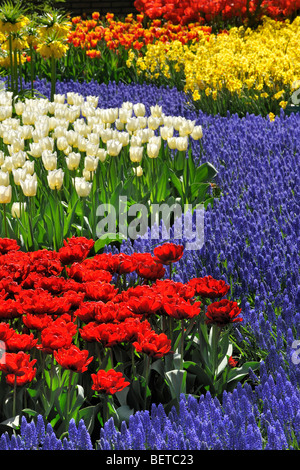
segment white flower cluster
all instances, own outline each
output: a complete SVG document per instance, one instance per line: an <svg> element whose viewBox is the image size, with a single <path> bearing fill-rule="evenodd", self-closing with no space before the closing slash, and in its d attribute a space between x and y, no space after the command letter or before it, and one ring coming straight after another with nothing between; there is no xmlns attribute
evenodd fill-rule
<svg viewBox="0 0 300 470"><path fill-rule="evenodd" d="M13 103L12 93L0 90L0 137L2 145L0 152L0 203L10 203L12 195L12 178L15 185L20 186L25 196L36 196L38 182L34 160L40 159L47 174L48 185L52 191L61 189L64 179L64 172L62 168L58 168L61 158L65 159L65 166L75 174L73 181L78 197L85 197L90 194L93 177L100 162L104 163L107 157L117 157L124 147L129 146L128 156L134 164L133 171L137 176L142 176L143 170L141 164L143 157L157 158L163 141L167 142L168 148L180 151L187 151L190 136L194 140L202 138L202 127L182 117L164 115L161 107L157 105L150 108L150 116L146 116L145 106L141 103L124 102L120 108L101 109L98 105L98 97L92 96L85 97L73 92L62 95L56 94L52 103L46 98L27 99Z"/></svg>

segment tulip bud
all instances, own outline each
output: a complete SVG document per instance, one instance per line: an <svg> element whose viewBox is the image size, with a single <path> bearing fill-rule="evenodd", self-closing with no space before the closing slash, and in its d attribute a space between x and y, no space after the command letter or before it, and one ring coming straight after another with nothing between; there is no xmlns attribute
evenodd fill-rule
<svg viewBox="0 0 300 470"><path fill-rule="evenodd" d="M26 209L26 202L20 203L22 202L15 202L14 204L13 202L11 209L11 213L14 218L20 218L21 216L21 212L25 211Z"/></svg>
<svg viewBox="0 0 300 470"><path fill-rule="evenodd" d="M134 174L138 177L142 176L143 174L143 170L141 166L139 166L135 168L134 166L133 170Z"/></svg>

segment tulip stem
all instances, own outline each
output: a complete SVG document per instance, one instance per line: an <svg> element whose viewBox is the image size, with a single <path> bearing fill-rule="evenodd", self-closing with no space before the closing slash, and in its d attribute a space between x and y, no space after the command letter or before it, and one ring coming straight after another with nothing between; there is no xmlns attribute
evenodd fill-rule
<svg viewBox="0 0 300 470"><path fill-rule="evenodd" d="M67 396L67 418L70 412L70 402L71 388L72 382L73 372L74 371L70 370L69 377L68 389Z"/></svg>
<svg viewBox="0 0 300 470"><path fill-rule="evenodd" d="M56 59L53 57L51 57L51 92L50 99L52 103L54 101L54 97L56 85Z"/></svg>
<svg viewBox="0 0 300 470"><path fill-rule="evenodd" d="M146 410L147 399L147 395L148 385L150 373L150 356L149 356L145 354L145 365L144 372L145 382L144 401L144 410Z"/></svg>
<svg viewBox="0 0 300 470"><path fill-rule="evenodd" d="M212 330L211 351L211 359L212 371L213 381L215 381L216 377L217 366L218 352L218 343L221 331L221 328L214 324L212 326Z"/></svg>
<svg viewBox="0 0 300 470"><path fill-rule="evenodd" d="M34 52L33 54L34 49L31 43L30 46L30 55L31 59L30 63L30 67L31 85L31 96L33 99L34 95L34 90L33 86L34 78Z"/></svg>
<svg viewBox="0 0 300 470"><path fill-rule="evenodd" d="M6 206L4 202L3 207L3 211L4 227L5 237L8 238L7 226L6 211Z"/></svg>
<svg viewBox="0 0 300 470"><path fill-rule="evenodd" d="M182 318L181 323L181 357L180 366L180 370L183 370L184 354L184 340L185 332L184 325L184 321Z"/></svg>
<svg viewBox="0 0 300 470"><path fill-rule="evenodd" d="M16 415L16 399L17 383L17 376L16 374L14 379L13 396L13 417L17 416Z"/></svg>

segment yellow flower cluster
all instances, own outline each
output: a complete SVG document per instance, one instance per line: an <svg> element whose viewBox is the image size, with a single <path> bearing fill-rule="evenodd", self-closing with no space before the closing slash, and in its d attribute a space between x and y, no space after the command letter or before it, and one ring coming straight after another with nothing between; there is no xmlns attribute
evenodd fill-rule
<svg viewBox="0 0 300 470"><path fill-rule="evenodd" d="M47 59L53 57L53 58L58 59L62 58L66 53L68 49L68 45L64 43L60 40L55 40L55 39L49 42L41 43L38 45L36 50L43 58Z"/></svg>
<svg viewBox="0 0 300 470"><path fill-rule="evenodd" d="M287 104L283 99L283 95L286 89L291 89L293 84L300 76L299 46L300 42L300 16L291 23L287 20L283 22L277 22L269 18L264 18L263 24L255 30L246 27L232 28L226 33L208 36L204 34L199 34L199 40L191 45L184 45L177 41L166 43L158 41L154 44L148 44L146 54L137 58L136 65L139 74L144 74L149 80L162 76L170 80L172 68L175 73L180 72L184 75L185 91L193 94L194 101L200 99L200 91L203 90L207 96L211 95L215 100L224 89L243 97L245 92L251 90L254 98L262 97L279 100L283 108Z"/></svg>

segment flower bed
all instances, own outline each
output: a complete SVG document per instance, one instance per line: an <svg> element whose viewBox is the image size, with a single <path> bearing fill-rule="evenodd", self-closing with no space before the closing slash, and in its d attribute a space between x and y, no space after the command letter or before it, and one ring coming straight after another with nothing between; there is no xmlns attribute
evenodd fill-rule
<svg viewBox="0 0 300 470"><path fill-rule="evenodd" d="M105 29L96 13L91 21L74 20L80 43L67 46L68 20L59 16L44 16L39 45L14 35L29 25L17 12L13 22L2 24L10 76L4 79L13 94L1 93L1 135L3 152L1 170L1 229L6 237L0 239L0 281L1 409L1 449L202 450L299 449L300 434L299 421L299 210L299 114L284 112L290 93L297 88L297 67L290 73L284 66L284 60L293 61L298 32L298 18L292 23L282 21L282 13L272 1L272 13L279 21L266 20L256 31L232 28L219 32L226 17L212 19L218 35L197 25L173 25L156 19L145 29L146 18L139 14L137 36L132 38L132 26L137 26L131 14L123 24L107 14ZM60 140L73 126L85 126L81 137L95 138L96 131L125 132L118 118L128 106L141 121L147 116L147 125L156 116L168 131L178 118L189 136L196 127L201 140L191 138L187 154L161 155L156 173L164 191L164 160L181 165L175 179L170 166L167 180L175 190L167 202L190 199L187 193L197 183L192 179L200 165L218 170L206 191L202 243L191 250L189 235L199 228L198 212L182 214L182 233L172 226L168 237L163 223L149 224L143 236L110 242L92 237L95 219L87 220L84 204L75 216L76 197L98 204L99 180L88 195L90 172L82 162L90 152L81 147L81 170L68 170L60 190L49 165L59 156L60 171L71 154ZM142 67L151 48L184 55L190 72L195 64L203 66L196 50L218 52L213 46L218 44L255 46L258 53L280 49L282 60L274 74L275 59L268 76L274 87L265 81L266 64L258 65L253 87L245 76L241 86L260 95L273 90L276 95L262 106L259 98L254 116L236 100L230 113L227 104L205 92L208 113L199 110L198 102L182 90L187 83L195 93L193 80L181 83L182 72L176 63L163 87L159 76L150 77L151 84L117 83L123 74L119 54L129 67L136 54ZM34 217L28 198L19 232L10 205L17 202L18 184L12 185L15 171L32 161L39 166L40 187L44 200L36 198ZM51 120L54 149L42 159L38 153L43 121L29 116L29 106ZM111 67L105 84L98 84L97 55L74 52L81 44L87 51L103 49L107 55L101 63ZM224 76L231 101L238 77L230 76L228 66ZM248 13L236 20L237 25L257 19L252 2ZM84 177L83 185L71 194L71 176ZM77 56L83 69L78 75L69 67ZM96 152L110 151L102 137ZM134 70L128 81L145 79ZM60 80L63 67L73 80ZM106 179L102 179L103 195L109 190ZM134 162L136 183L142 174ZM35 137L23 139L30 126ZM236 2L225 13L232 16ZM134 160L138 152L126 149ZM106 200L115 204L114 192ZM106 120L115 108L118 115ZM30 52L31 63L21 51ZM41 78L34 79L36 65ZM64 198L52 199L64 190ZM196 12L185 10L187 17ZM170 147L166 138L163 149ZM135 130L130 137L136 142ZM291 101L298 102L294 92ZM152 172L148 182L151 191Z"/></svg>

